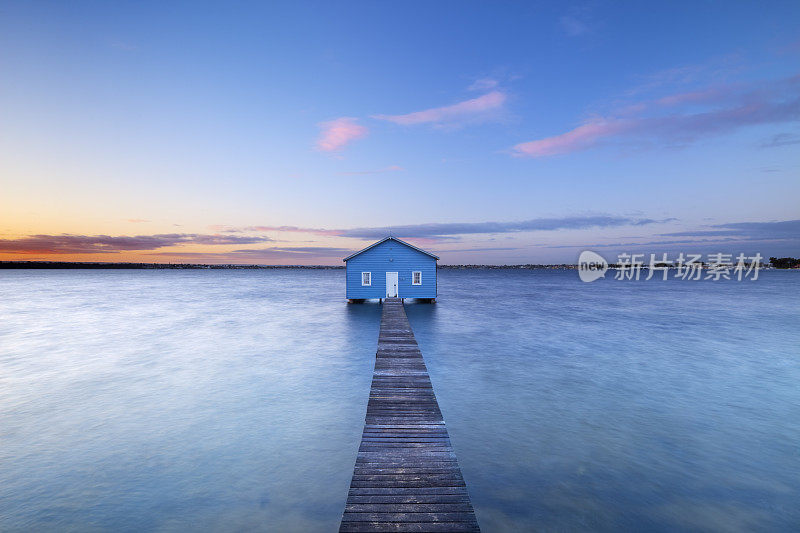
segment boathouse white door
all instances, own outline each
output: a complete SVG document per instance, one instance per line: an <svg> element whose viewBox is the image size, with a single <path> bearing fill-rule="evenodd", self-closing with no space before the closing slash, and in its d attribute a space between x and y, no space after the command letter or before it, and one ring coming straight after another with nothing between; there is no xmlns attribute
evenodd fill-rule
<svg viewBox="0 0 800 533"><path fill-rule="evenodd" d="M398 272L386 272L386 297L389 298L398 296Z"/></svg>

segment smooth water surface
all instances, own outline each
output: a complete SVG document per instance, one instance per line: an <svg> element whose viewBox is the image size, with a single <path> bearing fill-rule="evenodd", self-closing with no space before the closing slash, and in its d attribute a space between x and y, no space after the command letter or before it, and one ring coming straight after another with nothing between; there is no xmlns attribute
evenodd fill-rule
<svg viewBox="0 0 800 533"><path fill-rule="evenodd" d="M341 516L363 424L379 325L380 306L345 304L342 270L77 271L0 271L0 530L73 531L336 531ZM784 531L800 529L800 275L795 272L762 272L758 282L603 281L582 284L574 271L441 270L437 305L408 303L407 311L428 366L483 531Z"/></svg>

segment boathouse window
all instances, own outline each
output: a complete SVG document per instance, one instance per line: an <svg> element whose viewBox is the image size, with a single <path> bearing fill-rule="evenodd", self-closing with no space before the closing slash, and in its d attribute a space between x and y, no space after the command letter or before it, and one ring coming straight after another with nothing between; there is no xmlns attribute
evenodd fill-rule
<svg viewBox="0 0 800 533"><path fill-rule="evenodd" d="M421 285L422 283L422 272L420 271L413 271L412 274L412 285Z"/></svg>
<svg viewBox="0 0 800 533"><path fill-rule="evenodd" d="M371 286L371 272L363 272L361 273L362 277L362 286Z"/></svg>

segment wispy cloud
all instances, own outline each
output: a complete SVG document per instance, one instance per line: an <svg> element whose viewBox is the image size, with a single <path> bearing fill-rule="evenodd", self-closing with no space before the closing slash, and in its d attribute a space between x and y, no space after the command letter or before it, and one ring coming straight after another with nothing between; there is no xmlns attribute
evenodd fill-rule
<svg viewBox="0 0 800 533"><path fill-rule="evenodd" d="M477 248L472 248L450 249L446 250L447 253L454 252L485 252L508 251L520 250L524 248L518 247L475 247Z"/></svg>
<svg viewBox="0 0 800 533"><path fill-rule="evenodd" d="M664 233L658 234L658 236L683 237L692 237L715 236L721 236L740 235L741 233L735 230L689 230L685 231Z"/></svg>
<svg viewBox="0 0 800 533"><path fill-rule="evenodd" d="M715 103L719 103L730 97L733 91L733 87L714 87L706 89L672 94L659 98L655 103L661 106L675 106L695 104ZM646 108L646 104L641 104L644 106L642 109Z"/></svg>
<svg viewBox="0 0 800 533"><path fill-rule="evenodd" d="M212 228L224 228L217 230L227 233L260 232L277 232L300 233L311 234L321 236L340 236L343 230L316 228L308 228L293 226L275 226L257 225L255 226L238 227L220 226L212 226Z"/></svg>
<svg viewBox="0 0 800 533"><path fill-rule="evenodd" d="M762 222L735 222L720 224L716 224L705 227L714 228L710 230L702 229L660 234L658 235L665 236L698 237L713 236L736 236L752 238L792 238L800 240L800 219L794 220Z"/></svg>
<svg viewBox="0 0 800 533"><path fill-rule="evenodd" d="M549 218L539 218L513 222L438 223L408 225L391 227L392 234L402 238L440 238L460 235L481 234L512 233L530 231L552 231L566 229L582 229L631 225L640 225L663 222L651 219L634 219L627 217L603 216L579 216L575 217ZM358 228L340 231L342 236L366 239L380 238L387 234L387 228Z"/></svg>
<svg viewBox="0 0 800 533"><path fill-rule="evenodd" d="M111 43L111 47L126 51L132 51L137 49L138 47L135 45L119 41L116 41Z"/></svg>
<svg viewBox="0 0 800 533"><path fill-rule="evenodd" d="M146 255L182 258L205 262L228 262L233 263L250 262L257 263L275 261L299 261L305 264L310 260L337 258L345 257L356 251L348 248L330 247L321 247L281 247L258 249L242 249L224 252L157 252Z"/></svg>
<svg viewBox="0 0 800 533"><path fill-rule="evenodd" d="M263 236L246 236L187 234L165 234L130 236L86 235L65 234L61 235L44 235L40 234L14 239L0 239L0 252L22 254L82 254L115 253L127 251L145 251L186 244L217 245L238 245L268 242L273 239Z"/></svg>
<svg viewBox="0 0 800 533"><path fill-rule="evenodd" d="M289 226L253 226L220 230L233 233L242 232L285 232L314 234L321 236L331 236L361 239L379 239L391 234L401 238L416 239L425 239L429 242L453 239L460 235L511 233L531 231L552 231L566 229L583 229L603 227L638 226L674 221L674 218L660 219L624 217L620 216L597 215L554 218L540 218L511 222L432 223L375 227L365 227L345 229L326 229Z"/></svg>
<svg viewBox="0 0 800 533"><path fill-rule="evenodd" d="M194 234L185 236L185 240L176 244L183 244L187 243L209 245L226 245L249 244L272 241L270 237L218 235Z"/></svg>
<svg viewBox="0 0 800 533"><path fill-rule="evenodd" d="M495 79L491 78L482 78L473 82L468 88L469 91L477 91L481 92L493 90L499 86L499 81Z"/></svg>
<svg viewBox="0 0 800 533"><path fill-rule="evenodd" d="M601 140L631 130L634 122L630 120L597 119L580 126L568 132L558 135L515 145L512 150L513 155L520 157L529 157L534 158L557 155L577 151L588 148L596 144Z"/></svg>
<svg viewBox="0 0 800 533"><path fill-rule="evenodd" d="M380 169L359 171L347 171L338 173L341 175L363 175L378 174L390 172L404 171L404 168L396 165L385 167Z"/></svg>
<svg viewBox="0 0 800 533"><path fill-rule="evenodd" d="M323 247L281 247L258 249L243 249L224 252L160 252L150 255L163 255L187 257L194 257L219 255L256 258L284 258L288 256L331 257L336 257L353 252L354 250L346 248L332 247Z"/></svg>
<svg viewBox="0 0 800 533"><path fill-rule="evenodd" d="M568 9L568 13L560 17L559 22L562 30L568 37L579 37L591 32L594 27L599 25L592 15L592 8L587 4L581 5L573 5Z"/></svg>
<svg viewBox="0 0 800 533"><path fill-rule="evenodd" d="M560 20L561 27L567 35L572 37L579 36L586 33L588 30L588 26L582 21L572 16L563 16Z"/></svg>
<svg viewBox="0 0 800 533"><path fill-rule="evenodd" d="M547 245L543 247L556 249L561 248L592 249L593 248L620 248L635 249L639 249L642 247L659 247L653 251L662 253L670 251L662 247L666 246L681 245L704 246L726 244L737 242L741 242L740 239L728 238L723 239L704 239L686 240L688 239L674 240L642 241L637 242L633 241L627 242L579 244L553 245Z"/></svg>
<svg viewBox="0 0 800 533"><path fill-rule="evenodd" d="M637 76L632 87L626 91L627 96L635 96L657 90L662 90L666 88L683 87L696 84L699 80L717 76L721 73L730 73L730 65L724 60L722 65L716 64L695 64L685 65L664 69L641 76Z"/></svg>
<svg viewBox="0 0 800 533"><path fill-rule="evenodd" d="M670 144L689 143L711 136L732 132L740 128L754 125L793 122L800 120L800 97L798 91L800 76L795 76L775 83L767 90L755 88L744 90L732 86L727 88L677 94L659 99L655 104L670 107L705 105L705 109L698 110L691 108L665 115L652 112L654 105L644 105L634 116L609 116L592 118L566 133L518 144L511 149L514 156L536 158L570 153L586 149L605 143L625 141L653 141Z"/></svg>
<svg viewBox="0 0 800 533"><path fill-rule="evenodd" d="M316 145L319 150L329 152L334 152L340 150L353 141L367 136L368 130L365 126L358 124L357 119L350 117L341 117L336 119L318 124L321 130L321 134Z"/></svg>
<svg viewBox="0 0 800 533"><path fill-rule="evenodd" d="M150 221L146 219L136 218L130 218L132 219L127 219L126 218L127 222L134 223L143 223L148 222Z"/></svg>
<svg viewBox="0 0 800 533"><path fill-rule="evenodd" d="M780 133L774 135L759 145L763 148L769 148L787 146L796 144L800 144L800 135L789 133Z"/></svg>
<svg viewBox="0 0 800 533"><path fill-rule="evenodd" d="M372 118L388 121L399 125L410 126L408 125L431 124L436 125L453 124L465 121L490 118L492 112L500 111L507 99L507 95L503 92L496 89L488 93L478 97L442 107L433 108L401 115L374 115Z"/></svg>
<svg viewBox="0 0 800 533"><path fill-rule="evenodd" d="M766 222L734 222L704 226L699 229L656 234L639 241L631 240L626 242L547 245L546 248L560 248L591 249L596 248L615 249L619 251L646 250L652 253L695 252L710 253L724 251L739 253L760 251L766 257L772 254L795 253L800 245L800 220L787 220ZM658 237L669 237L665 239L655 239Z"/></svg>

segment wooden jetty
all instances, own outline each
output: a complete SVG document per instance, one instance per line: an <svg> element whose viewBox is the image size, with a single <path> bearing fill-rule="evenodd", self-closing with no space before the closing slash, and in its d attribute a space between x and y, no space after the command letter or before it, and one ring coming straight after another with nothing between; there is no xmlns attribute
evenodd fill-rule
<svg viewBox="0 0 800 533"><path fill-rule="evenodd" d="M407 318L401 298L387 298L384 302L374 371L363 434L339 532L379 532L400 531L415 532L480 531L456 457L451 446L447 430L434 393L427 369Z"/></svg>

